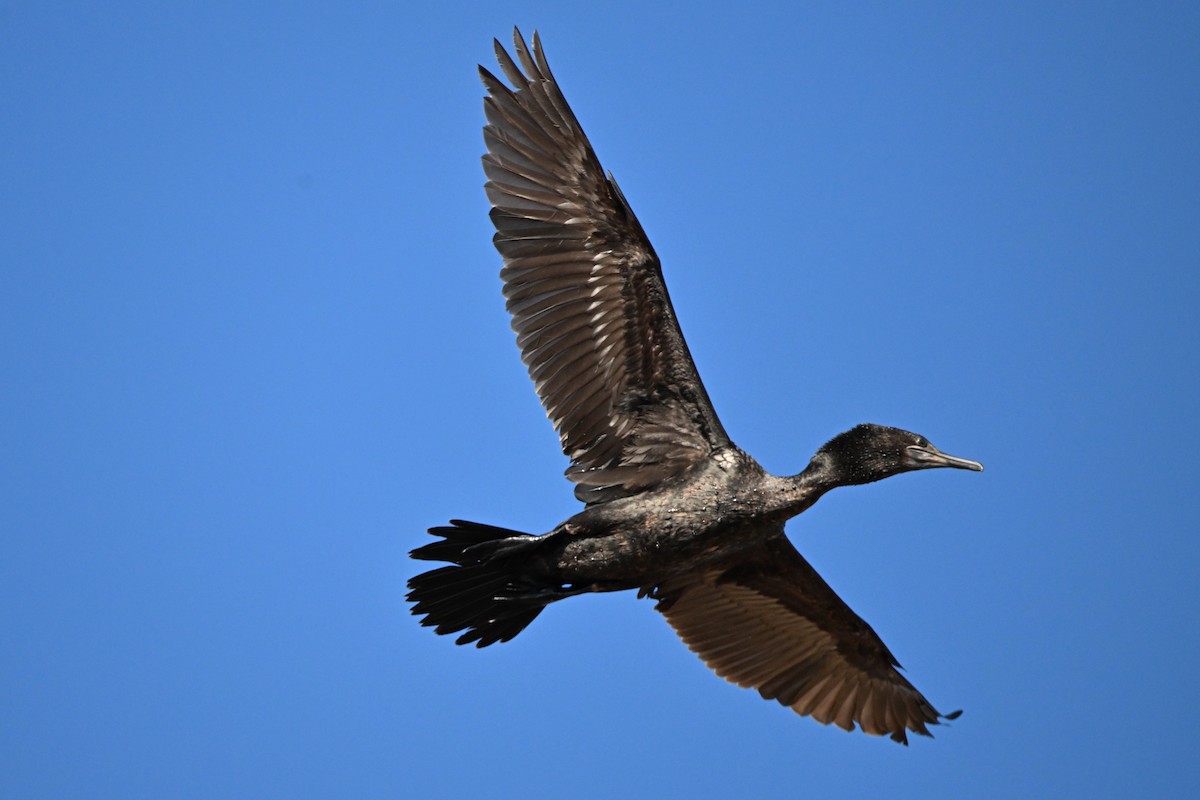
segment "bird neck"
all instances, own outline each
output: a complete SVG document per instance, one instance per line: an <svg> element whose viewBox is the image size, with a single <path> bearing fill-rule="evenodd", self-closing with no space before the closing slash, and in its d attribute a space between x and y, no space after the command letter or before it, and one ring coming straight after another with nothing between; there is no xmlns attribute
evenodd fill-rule
<svg viewBox="0 0 1200 800"><path fill-rule="evenodd" d="M789 518L799 514L808 509L823 495L840 484L835 478L828 458L821 454L817 454L803 472L795 475L775 478L779 482L773 493L780 512Z"/></svg>

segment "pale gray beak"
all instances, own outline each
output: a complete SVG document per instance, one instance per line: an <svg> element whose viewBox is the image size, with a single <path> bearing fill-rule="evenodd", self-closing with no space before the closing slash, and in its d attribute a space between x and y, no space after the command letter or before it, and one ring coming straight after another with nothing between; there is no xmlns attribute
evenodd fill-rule
<svg viewBox="0 0 1200 800"><path fill-rule="evenodd" d="M906 448L906 466L912 469L942 468L941 467L964 469L974 471L984 471L983 465L978 462L949 455L942 452L931 444L923 445L911 445Z"/></svg>

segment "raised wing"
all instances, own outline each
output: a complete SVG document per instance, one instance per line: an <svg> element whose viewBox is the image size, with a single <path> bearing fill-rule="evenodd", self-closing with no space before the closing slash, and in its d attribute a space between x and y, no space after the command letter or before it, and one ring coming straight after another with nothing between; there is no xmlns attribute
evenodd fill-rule
<svg viewBox="0 0 1200 800"><path fill-rule="evenodd" d="M484 163L496 245L504 261L501 278L523 359L572 466L567 472L580 499L593 502L636 493L683 472L729 442L700 381L677 322L654 250L613 179L606 175L552 75L535 32L531 52L518 31L513 32L519 67L497 41L496 57L513 90L481 66L480 73L487 90Z"/></svg>
<svg viewBox="0 0 1200 800"><path fill-rule="evenodd" d="M780 531L735 567L682 577L657 588L659 609L687 646L720 676L825 724L834 723L846 730L853 730L856 722L868 734L889 734L892 739L907 745L907 731L930 736L927 726L958 717L958 712L942 716L898 671L899 664L875 632L842 601Z"/></svg>

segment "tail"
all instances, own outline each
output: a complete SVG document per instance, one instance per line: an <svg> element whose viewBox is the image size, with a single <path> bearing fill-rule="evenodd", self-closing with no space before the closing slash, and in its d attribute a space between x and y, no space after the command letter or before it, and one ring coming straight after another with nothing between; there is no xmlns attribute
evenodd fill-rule
<svg viewBox="0 0 1200 800"><path fill-rule="evenodd" d="M455 642L460 645L475 642L478 648L510 640L531 623L548 603L558 598L521 578L518 568L521 563L519 555L525 552L530 544L543 538L502 528L452 519L450 525L431 528L428 532L443 539L415 549L410 554L413 559L449 562L454 565L428 571L409 579L407 600L414 603L412 614L425 615L420 624L433 627L439 635L466 630Z"/></svg>

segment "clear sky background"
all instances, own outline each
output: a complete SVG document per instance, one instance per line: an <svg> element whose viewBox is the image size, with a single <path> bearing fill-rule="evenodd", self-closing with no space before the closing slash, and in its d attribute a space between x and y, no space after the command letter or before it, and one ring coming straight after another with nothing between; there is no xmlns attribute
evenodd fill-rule
<svg viewBox="0 0 1200 800"><path fill-rule="evenodd" d="M0 5L0 797L13 798L865 797L1117 797L1200 794L1197 495L1200 208L1200 4L1164 3L651 3L94 4L45 2ZM834 493L789 526L791 537L843 598L876 628L932 703L964 716L909 747L821 726L713 677L644 601L627 594L580 598L552 607L515 641L479 652L419 627L402 599L425 528L459 516L541 533L576 510L556 440L519 361L502 302L479 161L483 117L475 68L516 25L539 30L567 97L655 243L698 368L732 438L774 472L797 472L829 437L863 420L909 427L988 471L920 473Z"/></svg>

